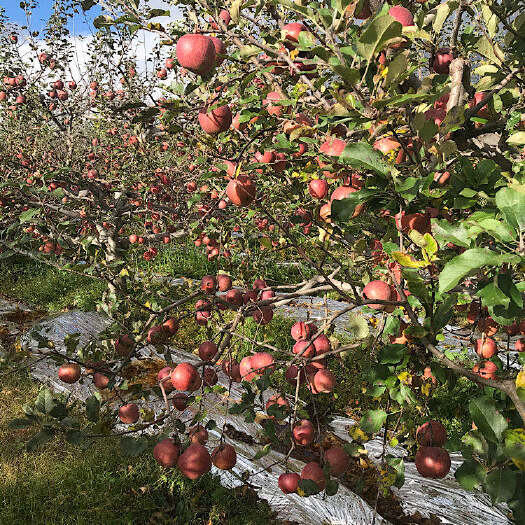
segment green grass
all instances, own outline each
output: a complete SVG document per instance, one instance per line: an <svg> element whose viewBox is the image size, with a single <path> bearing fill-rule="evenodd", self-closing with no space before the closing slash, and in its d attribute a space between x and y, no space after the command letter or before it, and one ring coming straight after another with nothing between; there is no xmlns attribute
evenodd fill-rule
<svg viewBox="0 0 525 525"><path fill-rule="evenodd" d="M24 373L11 373L0 378L0 487L1 525L22 524L103 524L107 525L142 524L196 524L261 525L276 523L266 503L256 499L253 493L224 489L216 478L208 474L196 482L189 481L175 471L164 471L154 463L150 450L137 458L129 458L120 454L117 441L110 439L94 441L85 449L71 445L58 437L30 453L25 450L25 443L36 429L13 430L7 428L9 420L22 415L22 406L33 401L40 386Z"/></svg>
<svg viewBox="0 0 525 525"><path fill-rule="evenodd" d="M0 292L5 295L50 311L57 311L72 307L84 310L93 310L97 302L100 298L106 287L105 283L79 275L59 270L50 266L20 257L12 257L8 261L4 261L1 266L0 279Z"/></svg>

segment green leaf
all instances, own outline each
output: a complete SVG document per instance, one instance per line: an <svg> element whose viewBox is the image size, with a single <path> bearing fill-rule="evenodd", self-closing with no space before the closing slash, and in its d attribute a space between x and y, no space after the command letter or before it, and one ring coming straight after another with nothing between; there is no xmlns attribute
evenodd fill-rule
<svg viewBox="0 0 525 525"><path fill-rule="evenodd" d="M474 248L466 251L447 262L439 276L439 292L442 293L449 291L472 272L488 265L497 266L506 263L516 263L520 261L520 257L518 256L503 254L498 254L486 248Z"/></svg>
<svg viewBox="0 0 525 525"><path fill-rule="evenodd" d="M300 479L298 486L298 491L299 495L304 496L309 496L317 494L321 491L319 487L313 480L307 479Z"/></svg>
<svg viewBox="0 0 525 525"><path fill-rule="evenodd" d="M470 413L475 424L486 439L494 443L500 442L504 432L507 428L507 422L501 413L496 409L496 405L494 400L487 397L481 397L470 401L469 406Z"/></svg>
<svg viewBox="0 0 525 525"><path fill-rule="evenodd" d="M326 485L325 492L327 496L332 496L336 494L338 492L339 484L336 480L332 479L329 479Z"/></svg>
<svg viewBox="0 0 525 525"><path fill-rule="evenodd" d="M371 434L376 433L381 429L387 418L387 413L383 410L368 410L363 416L361 420L359 425L362 430L367 433Z"/></svg>
<svg viewBox="0 0 525 525"><path fill-rule="evenodd" d="M156 107L150 107L133 117L132 122L133 123L143 122L152 120L154 117L160 113L160 109Z"/></svg>
<svg viewBox="0 0 525 525"><path fill-rule="evenodd" d="M35 420L27 418L18 418L11 420L8 425L8 428L13 429L23 429L35 424Z"/></svg>
<svg viewBox="0 0 525 525"><path fill-rule="evenodd" d="M525 131L520 131L513 134L507 139L507 143L511 144L512 145L521 145L525 144Z"/></svg>
<svg viewBox="0 0 525 525"><path fill-rule="evenodd" d="M114 22L114 20L108 15L99 15L93 20L93 24L96 29L100 29L102 27L111 26Z"/></svg>
<svg viewBox="0 0 525 525"><path fill-rule="evenodd" d="M362 316L354 312L350 312L348 316L348 320L345 326L345 331L348 333L351 340L358 340L365 339L369 334L369 330L368 321Z"/></svg>
<svg viewBox="0 0 525 525"><path fill-rule="evenodd" d="M87 11L93 7L95 4L96 6L96 0L81 0L81 7L83 11Z"/></svg>
<svg viewBox="0 0 525 525"><path fill-rule="evenodd" d="M120 441L120 446L122 453L128 456L136 457L143 453L147 449L148 445L148 440L146 436L141 436L137 438L130 436L123 436Z"/></svg>
<svg viewBox="0 0 525 525"><path fill-rule="evenodd" d="M453 309L457 302L458 294L450 294L445 297L444 302L439 305L434 314L432 322L433 327L435 331L439 331L445 326L446 326L455 313Z"/></svg>
<svg viewBox="0 0 525 525"><path fill-rule="evenodd" d="M497 305L501 305L506 306L510 303L510 299L498 288L494 282L491 282L478 291L477 294L482 300L482 305L484 306L491 307Z"/></svg>
<svg viewBox="0 0 525 525"><path fill-rule="evenodd" d="M396 478L394 484L395 487L400 488L403 486L405 479L405 466L403 458L395 457L388 455L386 457L386 461L389 466L395 470L396 474Z"/></svg>
<svg viewBox="0 0 525 525"><path fill-rule="evenodd" d="M98 399L93 395L86 399L86 415L89 421L95 422L98 421L100 409L100 403Z"/></svg>
<svg viewBox="0 0 525 525"><path fill-rule="evenodd" d="M408 65L408 53L403 52L399 54L389 63L387 75L385 81L385 86L387 87L395 84L400 77L407 73Z"/></svg>
<svg viewBox="0 0 525 525"><path fill-rule="evenodd" d="M271 443L268 443L262 448L257 451L253 459L256 460L257 460L265 456L270 452L271 448Z"/></svg>
<svg viewBox="0 0 525 525"><path fill-rule="evenodd" d="M336 220L341 222L345 222L352 218L354 212L357 205L363 202L369 196L375 193L375 192L368 190L360 190L350 194L347 198L339 200L334 200L331 205L331 217Z"/></svg>
<svg viewBox="0 0 525 525"><path fill-rule="evenodd" d="M443 244L450 242L458 246L468 248L471 243L468 230L463 222L455 223L450 223L446 220L442 220L432 219L432 231L437 241Z"/></svg>
<svg viewBox="0 0 525 525"><path fill-rule="evenodd" d="M481 486L484 481L486 473L481 464L473 460L465 460L462 464L456 471L454 475L459 484L465 489L471 491Z"/></svg>
<svg viewBox="0 0 525 525"><path fill-rule="evenodd" d="M404 359L407 349L406 345L396 344L387 345L380 350L378 359L380 364L395 364L399 363Z"/></svg>
<svg viewBox="0 0 525 525"><path fill-rule="evenodd" d="M40 213L40 208L31 208L19 214L19 219L20 223L23 223L31 221L34 217Z"/></svg>
<svg viewBox="0 0 525 525"><path fill-rule="evenodd" d="M87 438L87 435L82 431L76 430L72 430L67 432L66 431L65 437L66 441L74 445L79 445L83 443Z"/></svg>
<svg viewBox="0 0 525 525"><path fill-rule="evenodd" d="M505 432L505 452L508 456L508 457L522 461L525 461L525 432L521 429L513 429Z"/></svg>
<svg viewBox="0 0 525 525"><path fill-rule="evenodd" d="M491 498L493 503L505 502L512 498L516 489L518 472L511 470L508 468L498 468L487 475L485 486L486 491Z"/></svg>
<svg viewBox="0 0 525 525"><path fill-rule="evenodd" d="M496 204L508 224L515 230L523 230L525 226L525 190L523 186L517 186L517 190L510 187L500 189L496 194Z"/></svg>
<svg viewBox="0 0 525 525"><path fill-rule="evenodd" d="M402 36L402 25L396 21L389 15L384 15L375 18L368 26L362 34L357 43L357 50L359 54L369 62L380 51L394 38L398 38Z"/></svg>
<svg viewBox="0 0 525 525"><path fill-rule="evenodd" d="M157 17L169 17L171 13L170 12L169 10L165 9L154 8L149 10L147 17L148 20Z"/></svg>
<svg viewBox="0 0 525 525"><path fill-rule="evenodd" d="M434 19L432 27L435 33L438 34L441 30L446 20L452 11L457 7L458 3L456 2L447 1L439 5L436 10L436 15Z"/></svg>
<svg viewBox="0 0 525 525"><path fill-rule="evenodd" d="M49 441L54 435L54 431L50 429L44 428L42 430L32 437L30 441L26 444L26 448L28 451L32 451Z"/></svg>
<svg viewBox="0 0 525 525"><path fill-rule="evenodd" d="M48 389L44 389L39 392L35 401L35 408L39 411L45 414L49 414L54 408L56 404L52 392Z"/></svg>
<svg viewBox="0 0 525 525"><path fill-rule="evenodd" d="M383 158L382 154L376 150L369 144L365 142L354 142L346 145L346 146L339 158L340 161L354 168L359 169L371 170L388 177L390 172L390 168Z"/></svg>

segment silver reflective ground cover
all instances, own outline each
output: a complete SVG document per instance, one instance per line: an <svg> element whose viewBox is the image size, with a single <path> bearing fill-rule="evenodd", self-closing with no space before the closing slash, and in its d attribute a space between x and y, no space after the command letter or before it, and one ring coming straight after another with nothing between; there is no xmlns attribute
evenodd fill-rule
<svg viewBox="0 0 525 525"><path fill-rule="evenodd" d="M294 494L285 495L278 489L277 478L284 470L279 466L272 466L269 473L262 469L284 457L280 453L273 451L259 460L253 461L257 448L244 442L228 439L236 447L238 460L234 471L238 474L247 471L254 474L250 479L260 497L268 501L280 519L292 520L304 524L357 525L388 525L388 521L377 515L367 502L345 487L340 485L338 493L332 497L313 496L306 499ZM478 492L469 492L462 489L454 479L453 472L461 463L461 456L452 454L452 470L443 480L431 480L423 478L418 474L413 463L405 462L405 484L400 490L394 489L406 514L418 512L425 516L436 515L443 522L456 525L511 524L505 514L505 506L492 507L489 497ZM100 313L72 311L53 316L38 323L21 338L22 345L36 349L37 343L32 335L35 331L54 342L58 350L62 349L65 335L79 333L81 345L86 343L109 324L109 319ZM85 378L82 383L67 385L57 380L57 366L52 363L41 361L33 366L33 376L52 386L55 390L71 392L80 399L86 399L91 393L91 378ZM303 298L298 305L282 307L278 313L302 320L321 318L341 307L342 303L314 298ZM208 395L203 403L209 418L216 421L217 428L221 428L225 420L225 402L222 396ZM356 422L348 418L338 417L332 421L332 430L341 440L350 441L348 430ZM228 422L241 432L255 437L261 428L255 423L246 423L242 417L229 415ZM377 438L365 444L371 459L378 464L382 449L382 441ZM213 472L220 476L223 486L234 487L242 483L228 471L221 471L213 467ZM187 361L198 361L192 354L171 348L174 362ZM154 402L148 401L148 406L160 414L165 407L161 399ZM291 458L288 464L289 470L300 471L305 463ZM242 389L234 383L231 393L231 400L240 399ZM388 448L387 452L396 456L406 456L406 451L399 447ZM142 356L158 357L152 346L141 349ZM210 431L210 448L214 447L219 438L218 431ZM219 383L227 387L228 380L225 374L219 369ZM344 330L345 316L337 321L338 329ZM165 424L166 428L175 428L168 418ZM457 344L457 337L453 338L449 344ZM190 416L190 407L183 416ZM0 316L3 309L0 303Z"/></svg>

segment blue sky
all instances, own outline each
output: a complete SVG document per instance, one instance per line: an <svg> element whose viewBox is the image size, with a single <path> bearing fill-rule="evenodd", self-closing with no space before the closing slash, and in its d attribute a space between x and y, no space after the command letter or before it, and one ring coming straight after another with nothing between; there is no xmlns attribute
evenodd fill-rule
<svg viewBox="0 0 525 525"><path fill-rule="evenodd" d="M70 25L70 30L74 31L74 34L86 33L90 33L90 23L101 11L96 5L85 14L79 8L79 14L75 15ZM46 21L52 12L53 0L38 0L38 7L33 10L31 21L31 30L41 30L45 25ZM2 1L1 3L4 8L7 15L11 21L19 25L24 25L27 23L24 11L19 6L20 0L7 0L6 2Z"/></svg>

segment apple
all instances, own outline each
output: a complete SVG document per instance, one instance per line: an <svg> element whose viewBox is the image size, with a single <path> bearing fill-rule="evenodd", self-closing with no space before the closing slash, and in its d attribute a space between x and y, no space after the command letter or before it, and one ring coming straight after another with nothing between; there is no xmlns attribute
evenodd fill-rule
<svg viewBox="0 0 525 525"><path fill-rule="evenodd" d="M127 334L122 334L115 342L115 349L118 354L123 357L127 357L132 350L135 343L133 339Z"/></svg>
<svg viewBox="0 0 525 525"><path fill-rule="evenodd" d="M298 445L307 446L313 442L315 434L315 429L312 423L308 419L303 419L295 426L292 433L294 440Z"/></svg>
<svg viewBox="0 0 525 525"><path fill-rule="evenodd" d="M161 369L157 374L157 381L162 384L165 391L169 393L173 390L173 387L170 379L165 379L170 377L171 376L172 368L168 366L166 366Z"/></svg>
<svg viewBox="0 0 525 525"><path fill-rule="evenodd" d="M276 405L280 407L281 406L288 408L290 407L289 403L286 399L281 396L277 394L273 394L268 400L265 405L266 412L267 411L268 411L270 407Z"/></svg>
<svg viewBox="0 0 525 525"><path fill-rule="evenodd" d="M230 289L226 294L225 299L230 305L238 307L243 305L243 295L241 291L237 289Z"/></svg>
<svg viewBox="0 0 525 525"><path fill-rule="evenodd" d="M211 457L214 466L222 470L228 470L232 469L235 465L237 460L236 452L235 448L231 445L223 443L215 448L212 452Z"/></svg>
<svg viewBox="0 0 525 525"><path fill-rule="evenodd" d="M206 341L201 343L198 350L200 358L204 361L211 361L216 354L218 350L217 345L211 341Z"/></svg>
<svg viewBox="0 0 525 525"><path fill-rule="evenodd" d="M436 51L432 66L435 73L444 75L449 73L450 64L454 58L453 54L449 48L441 48Z"/></svg>
<svg viewBox="0 0 525 525"><path fill-rule="evenodd" d="M216 53L215 46L210 37L200 34L186 34L178 39L176 46L176 54L179 64L186 69L191 71L199 75L204 75L211 71L215 65L216 61Z"/></svg>
<svg viewBox="0 0 525 525"><path fill-rule="evenodd" d="M425 478L438 479L444 478L450 470L451 464L451 460L449 454L445 449L438 447L422 447L417 452L415 458L416 467L419 473Z"/></svg>
<svg viewBox="0 0 525 525"><path fill-rule="evenodd" d="M481 377L487 379L492 379L492 380L496 379L497 365L491 361L484 361L473 366L473 372L477 374Z"/></svg>
<svg viewBox="0 0 525 525"><path fill-rule="evenodd" d="M330 371L326 369L319 369L315 374L313 378L313 389L314 393L329 393L333 391L337 382L334 374Z"/></svg>
<svg viewBox="0 0 525 525"><path fill-rule="evenodd" d="M202 380L196 368L190 363L183 362L177 365L173 370L171 376L171 381L174 388L181 391L195 391L201 386Z"/></svg>
<svg viewBox="0 0 525 525"><path fill-rule="evenodd" d="M93 375L93 383L97 389L102 389L100 390L107 388L108 385L110 380L107 376L99 372L95 372Z"/></svg>
<svg viewBox="0 0 525 525"><path fill-rule="evenodd" d="M486 104L480 108L475 116L486 119L490 119L492 115L490 112L487 104ZM483 100L485 96L485 92L476 92L473 99L469 103L469 108L473 108L475 106Z"/></svg>
<svg viewBox="0 0 525 525"><path fill-rule="evenodd" d="M252 179L246 175L241 174L236 178L230 180L226 188L226 194L231 202L236 206L241 207L249 206L256 198L256 186Z"/></svg>
<svg viewBox="0 0 525 525"><path fill-rule="evenodd" d="M162 325L165 331L166 332L171 336L175 335L177 332L179 328L179 321L175 318L168 318Z"/></svg>
<svg viewBox="0 0 525 525"><path fill-rule="evenodd" d="M213 43L215 50L216 55L215 56L215 65L220 66L225 59L227 51L226 46L223 41L216 37L210 37Z"/></svg>
<svg viewBox="0 0 525 525"><path fill-rule="evenodd" d="M305 25L301 23L297 22L293 22L287 24L282 27L281 34L283 39L291 42L298 43L298 39L300 31L308 31Z"/></svg>
<svg viewBox="0 0 525 525"><path fill-rule="evenodd" d="M279 105L275 105L271 103L278 102L287 99L277 91L273 91L268 93L266 97L263 101L263 107L265 107L269 115L272 115L277 117L281 117L283 111L286 111L286 107Z"/></svg>
<svg viewBox="0 0 525 525"><path fill-rule="evenodd" d="M233 117L232 124L235 129L239 131L243 131L247 128L248 124L248 121L240 123L240 118L241 116L239 112Z"/></svg>
<svg viewBox="0 0 525 525"><path fill-rule="evenodd" d="M171 468L175 466L179 457L180 448L172 439L168 438L162 440L156 444L153 450L153 454L154 458L158 464L166 468Z"/></svg>
<svg viewBox="0 0 525 525"><path fill-rule="evenodd" d="M261 306L256 309L252 312L252 316L255 322L259 325L263 326L268 324L273 318L273 309L269 306Z"/></svg>
<svg viewBox="0 0 525 525"><path fill-rule="evenodd" d="M328 184L326 180L320 179L314 179L309 182L308 189L309 193L313 198L318 199L324 199L328 192Z"/></svg>
<svg viewBox="0 0 525 525"><path fill-rule="evenodd" d="M137 422L139 418L139 407L134 403L129 403L120 407L118 413L120 421L125 424L132 424Z"/></svg>
<svg viewBox="0 0 525 525"><path fill-rule="evenodd" d="M199 112L198 117L199 123L204 132L208 134L217 134L228 130L232 122L232 115L230 107L228 105L224 105L210 111L208 111L208 106L204 106Z"/></svg>
<svg viewBox="0 0 525 525"><path fill-rule="evenodd" d="M80 366L76 363L67 363L60 366L58 370L58 376L60 380L71 385L79 380L81 374L81 370Z"/></svg>
<svg viewBox="0 0 525 525"><path fill-rule="evenodd" d="M521 338L515 342L515 349L517 352L521 352L525 351L525 339Z"/></svg>
<svg viewBox="0 0 525 525"><path fill-rule="evenodd" d="M414 21L412 13L407 9L399 5L395 5L389 9L388 14L397 21L404 27L409 26L414 26Z"/></svg>
<svg viewBox="0 0 525 525"><path fill-rule="evenodd" d="M222 369L227 376L231 378L232 382L241 382L240 365L235 359L231 358L222 361L221 366Z"/></svg>
<svg viewBox="0 0 525 525"><path fill-rule="evenodd" d="M231 277L225 274L219 274L216 279L218 286L219 290L223 292L226 291L230 290L232 287L232 281Z"/></svg>
<svg viewBox="0 0 525 525"><path fill-rule="evenodd" d="M336 200L343 200L349 197L353 193L359 191L355 188L350 186L341 186L337 188L332 194L330 200L330 211L331 209L331 204ZM360 204L356 205L353 213L352 218L359 216L363 211L365 207L365 202Z"/></svg>
<svg viewBox="0 0 525 525"><path fill-rule="evenodd" d="M211 275L206 275L202 277L200 289L205 292L209 294L211 294L215 292L217 284L216 281L215 277Z"/></svg>
<svg viewBox="0 0 525 525"><path fill-rule="evenodd" d="M303 339L307 339L313 336L317 331L317 327L313 323L309 323L300 321L294 324L291 329L291 334L292 338L296 341Z"/></svg>
<svg viewBox="0 0 525 525"><path fill-rule="evenodd" d="M205 427L199 424L194 426L195 427L190 428L189 433L190 443L200 443L201 445L205 445L208 439L208 432Z"/></svg>
<svg viewBox="0 0 525 525"><path fill-rule="evenodd" d="M447 433L445 428L440 421L431 420L418 427L416 431L416 438L419 445L424 446L440 447L443 446L447 439Z"/></svg>
<svg viewBox="0 0 525 525"><path fill-rule="evenodd" d="M157 325L152 327L148 330L147 337L147 342L153 344L161 344L165 342L168 334L166 330L163 325Z"/></svg>
<svg viewBox="0 0 525 525"><path fill-rule="evenodd" d="M188 397L186 394L182 393L178 393L173 396L172 401L173 405L177 410L182 411L186 409L188 405Z"/></svg>
<svg viewBox="0 0 525 525"><path fill-rule="evenodd" d="M498 353L498 349L497 345L493 339L489 338L483 339L481 338L476 340L475 345L475 349L478 356L484 359L488 359L492 357Z"/></svg>
<svg viewBox="0 0 525 525"><path fill-rule="evenodd" d="M278 481L278 486L284 494L296 493L297 491L298 485L301 478L298 473L284 473L279 476Z"/></svg>
<svg viewBox="0 0 525 525"><path fill-rule="evenodd" d="M392 288L388 284L383 281L375 280L370 282L363 288L362 293L364 299L367 300L373 299L377 299L385 301L392 301L396 300L395 295L393 298ZM368 304L369 307L378 310L384 310L387 305L379 304Z"/></svg>
<svg viewBox="0 0 525 525"><path fill-rule="evenodd" d="M324 452L324 461L329 464L330 468L330 474L334 476L339 476L348 470L350 466L350 456L345 452L343 448L339 447L332 447Z"/></svg>
<svg viewBox="0 0 525 525"><path fill-rule="evenodd" d="M312 358L315 354L315 348L312 342L308 340L298 340L294 345L292 350L294 354L306 359Z"/></svg>
<svg viewBox="0 0 525 525"><path fill-rule="evenodd" d="M301 472L301 479L306 479L314 481L316 483L320 490L324 490L326 486L326 481L323 470L317 462L311 462L306 464L303 468Z"/></svg>
<svg viewBox="0 0 525 525"><path fill-rule="evenodd" d="M316 338L315 338L313 343L314 345L316 355L320 355L328 352L331 351L331 345L330 341L326 335L325 334L321 334Z"/></svg>
<svg viewBox="0 0 525 525"><path fill-rule="evenodd" d="M187 477L193 480L197 479L206 472L210 471L212 463L210 455L204 446L199 443L193 443L186 448L186 449L180 456L177 463L179 470Z"/></svg>
<svg viewBox="0 0 525 525"><path fill-rule="evenodd" d="M389 137L384 137L374 142L373 148L377 150L386 155L387 154L400 148L401 147L400 143L393 139Z"/></svg>

